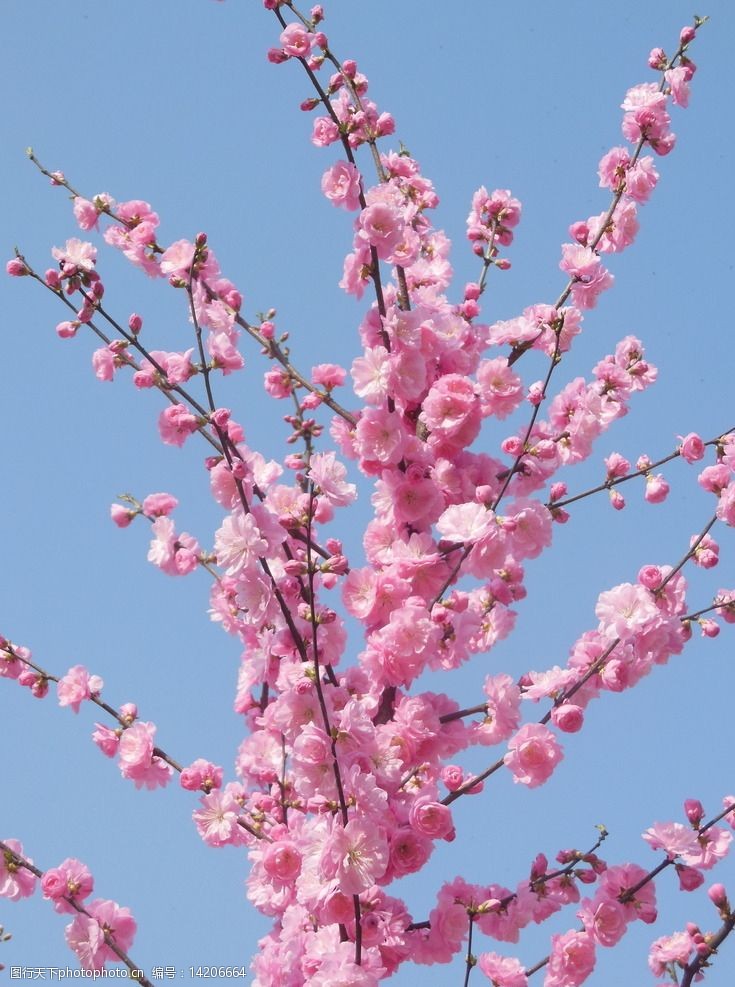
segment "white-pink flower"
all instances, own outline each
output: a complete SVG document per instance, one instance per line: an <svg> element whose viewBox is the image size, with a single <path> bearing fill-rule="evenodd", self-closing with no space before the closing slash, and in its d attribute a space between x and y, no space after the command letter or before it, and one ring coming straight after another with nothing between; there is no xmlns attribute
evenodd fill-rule
<svg viewBox="0 0 735 987"><path fill-rule="evenodd" d="M57 682L57 692L60 707L70 706L74 712L78 713L82 701L89 699L91 695L99 693L103 687L103 681L99 676L91 675L83 665L75 665Z"/></svg>
<svg viewBox="0 0 735 987"><path fill-rule="evenodd" d="M337 453L333 452L317 453L312 456L310 463L310 472L311 476L322 495L334 506L345 506L353 501L357 495L357 489L355 485L344 480L347 474L346 467L335 458Z"/></svg>
<svg viewBox="0 0 735 987"><path fill-rule="evenodd" d="M388 861L388 842L383 828L373 823L368 826L368 820L351 819L344 827L340 820L335 820L328 840L320 856L320 867L325 880L337 879L341 889L347 894L360 894L375 884L384 875Z"/></svg>
<svg viewBox="0 0 735 987"><path fill-rule="evenodd" d="M495 513L475 501L462 504L452 505L443 512L437 521L436 526L444 541L455 543L473 544L492 531L495 526Z"/></svg>
<svg viewBox="0 0 735 987"><path fill-rule="evenodd" d="M92 271L96 262L97 250L91 243L82 241L77 238L71 238L66 241L64 248L53 247L52 255L65 269L74 268L86 272Z"/></svg>
<svg viewBox="0 0 735 987"><path fill-rule="evenodd" d="M215 534L215 551L218 565L224 567L227 575L236 575L257 561L267 551L267 541L262 537L253 515L237 509L233 514L229 515Z"/></svg>
<svg viewBox="0 0 735 987"><path fill-rule="evenodd" d="M595 611L600 623L600 631L611 639L619 638L623 641L629 640L646 628L649 623L659 617L659 612L649 592L643 586L624 583L600 594Z"/></svg>

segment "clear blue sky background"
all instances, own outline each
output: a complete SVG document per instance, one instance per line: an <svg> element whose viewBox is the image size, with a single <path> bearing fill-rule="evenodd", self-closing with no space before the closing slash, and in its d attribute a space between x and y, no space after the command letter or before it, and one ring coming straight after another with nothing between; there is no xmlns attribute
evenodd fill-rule
<svg viewBox="0 0 735 987"><path fill-rule="evenodd" d="M336 287L351 237L348 219L321 199L318 179L335 155L309 145L310 118L297 110L310 88L297 65L269 66L264 51L278 39L276 20L256 2L193 0L79 0L63 8L49 0L26 0L2 6L1 237L6 257L16 243L39 270L51 265L50 248L77 234L68 201L23 158L26 145L86 193L148 199L161 215L163 243L206 230L224 271L242 288L247 316L274 306L291 334L297 363L353 359L361 310ZM172 581L146 563L147 525L120 533L107 519L115 495L170 490L181 499L176 521L209 545L221 514L209 498L201 446L163 447L157 437L158 394L134 393L128 380L101 385L90 372L91 340L61 342L52 329L63 316L56 301L28 282L0 280L3 386L0 632L32 648L38 661L56 674L79 662L103 677L108 702L137 701L142 717L158 723L160 744L184 764L202 755L231 768L242 729L232 709L238 645L206 620L208 584L202 575ZM395 113L399 136L435 183L442 200L435 219L454 242L458 286L477 275L477 265L463 241L465 217L476 186L509 187L525 206L509 273L491 279L486 319L510 318L528 304L555 299L563 283L557 264L568 224L606 208L595 172L601 153L621 141L619 105L628 86L647 80L646 55L655 44L670 49L692 14L688 0L499 4L474 0L452 5L411 0L332 1L325 28L339 57L356 57L380 106ZM730 0L714 0L692 56L700 66L689 111L673 111L679 147L659 165L662 178L633 249L611 262L617 285L600 302L559 376L560 383L588 371L626 333L640 334L662 379L599 444L590 466L569 473L570 490L582 489L602 477L604 454L665 454L690 429L708 438L731 425L732 159L732 50L735 16ZM75 855L92 867L97 894L130 906L140 925L132 955L141 966L246 964L267 926L244 901L245 858L233 849L206 849L189 819L196 799L177 788L139 794L89 742L94 710L73 714L0 682L0 837L18 837L42 869ZM714 814L724 793L735 792L731 744L733 639L726 629L717 642L698 642L631 692L594 703L584 733L567 739L565 760L544 790L528 791L496 775L482 798L462 801L457 808L458 840L436 852L432 869L397 886L417 919L426 917L441 881L460 873L472 881L516 886L537 852L592 845L598 821L612 832L604 851L611 862L658 862L639 837L653 821L679 817L684 797L700 797ZM465 703L478 702L485 673L562 665L571 642L594 623L596 593L635 576L641 564L675 562L710 514L713 503L695 486L696 469L677 462L669 473L675 492L660 508L643 504L641 486L625 490L631 508L617 515L600 499L583 501L546 556L531 565L516 635L442 687ZM152 348L186 348L191 337L181 296L133 271L108 250L100 261L110 309L121 317L141 311ZM674 893L675 877L660 880L659 931L633 927L621 947L600 954L593 984L654 983L645 962L649 940L692 919L711 929L718 919L705 897ZM38 897L15 905L0 900L0 919L14 939L0 948L0 963L39 966L74 965L63 939L64 920ZM244 343L248 370L217 390L244 422L250 443L280 457L286 432L280 409L262 399L260 357ZM704 605L715 588L735 585L732 532L723 530L721 571L694 577L693 605ZM577 925L570 911L506 948L531 965L548 952L548 934ZM403 969L395 984L461 985L461 958L451 968ZM735 943L728 941L707 983L732 984ZM342 531L356 553L370 493L363 487L362 501ZM509 428L490 429L484 447L493 452ZM712 875L735 886L731 862Z"/></svg>

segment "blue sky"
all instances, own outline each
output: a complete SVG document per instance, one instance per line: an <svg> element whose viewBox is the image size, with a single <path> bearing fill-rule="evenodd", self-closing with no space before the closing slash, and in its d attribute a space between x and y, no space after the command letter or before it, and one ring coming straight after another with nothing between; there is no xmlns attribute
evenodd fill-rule
<svg viewBox="0 0 735 987"><path fill-rule="evenodd" d="M264 51L278 40L275 19L256 2L77 0L71 11L45 0L26 0L3 10L2 239L7 257L16 243L39 270L51 265L50 248L77 234L67 198L38 175L23 155L27 145L84 193L148 199L161 216L163 242L207 231L225 273L241 287L248 316L275 306L298 363L353 359L362 309L336 287L351 238L349 219L322 200L318 179L335 156L309 144L310 118L297 108L310 89L297 65L269 66ZM221 514L208 495L202 448L163 448L157 438L158 394L134 393L127 380L101 385L91 373L91 340L58 341L52 328L63 317L54 300L27 282L1 280L3 387L0 633L31 647L40 663L57 674L80 662L104 678L108 702L137 701L143 718L158 723L160 744L182 763L203 755L230 768L243 730L231 707L239 649L206 618L208 585L202 576L173 581L145 563L148 533L142 525L121 533L107 519L117 493L168 490L180 497L179 525L209 544ZM483 306L486 320L509 318L531 303L554 300L563 284L557 263L569 222L603 211L607 198L597 186L597 161L620 138L620 103L628 86L651 78L644 62L654 44L670 50L692 11L682 0L608 4L527 2L510 9L475 0L452 6L408 0L341 0L328 6L325 28L339 57L354 57L371 81L371 96L397 119L397 134L433 181L442 200L435 221L452 238L457 286L477 276L477 264L463 240L465 218L476 186L510 188L525 206L508 273L493 278ZM598 482L608 452L667 454L690 429L708 438L733 425L729 293L732 285L732 77L729 71L735 14L727 0L715 0L692 55L698 66L690 110L673 112L679 146L659 164L661 184L642 212L638 242L610 264L617 285L602 298L560 374L560 383L586 372L628 332L641 336L661 380L599 444L589 465L568 474L570 491ZM143 966L246 965L267 925L244 902L245 859L234 850L207 850L189 819L195 800L177 788L139 794L89 742L94 713L73 714L0 682L3 782L0 788L0 837L19 837L42 869L76 855L95 873L97 894L130 906L140 925L132 955ZM460 873L472 881L517 884L537 852L593 844L598 821L612 832L605 849L610 862L657 863L639 836L654 820L679 818L684 797L700 797L712 813L735 787L729 743L733 644L727 627L717 641L694 644L631 692L592 705L584 732L566 740L566 758L546 788L529 792L495 776L482 797L457 808L458 840L437 852L432 870L399 886L417 920L426 916L441 881ZM562 665L571 642L594 622L597 592L634 578L641 564L675 562L712 511L692 468L678 462L669 470L673 494L660 508L643 504L641 487L626 490L629 508L617 515L600 498L582 502L545 556L528 566L528 594L513 638L442 687L466 704L477 702L485 673ZM190 332L181 298L110 255L104 261L108 306L122 317L141 311L155 348L186 348ZM593 984L654 983L644 964L649 940L693 920L712 928L717 918L704 897L674 894L672 878L661 881L659 931L633 928L621 947L599 957ZM75 959L63 942L64 920L38 898L13 905L0 900L0 921L14 936L0 953L5 965L67 966ZM218 391L245 424L249 443L281 457L287 429L262 393L259 353L245 348L248 369ZM720 571L693 575L695 605L721 586L735 586L732 533L723 530ZM547 953L548 934L576 924L567 914L509 947L530 965ZM460 959L451 968L405 969L393 983L461 984ZM365 486L344 537L356 553L370 495ZM735 943L728 942L706 983L729 984ZM508 432L501 423L484 438L490 452ZM712 875L735 886L732 863Z"/></svg>

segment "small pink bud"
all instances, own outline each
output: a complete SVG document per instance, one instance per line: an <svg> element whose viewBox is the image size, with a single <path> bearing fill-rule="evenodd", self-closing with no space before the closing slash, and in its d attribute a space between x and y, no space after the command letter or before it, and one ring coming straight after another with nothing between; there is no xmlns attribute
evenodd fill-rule
<svg viewBox="0 0 735 987"><path fill-rule="evenodd" d="M275 48L270 48L267 53L267 58L270 63L275 64L280 64L286 61L289 57L283 49Z"/></svg>
<svg viewBox="0 0 735 987"><path fill-rule="evenodd" d="M120 528L126 528L136 516L136 512L115 503L111 505L110 512L111 518L115 525Z"/></svg>
<svg viewBox="0 0 735 987"><path fill-rule="evenodd" d="M75 336L80 324L78 321L70 322L72 321L66 321L59 323L56 327L56 333L61 338L71 338Z"/></svg>
<svg viewBox="0 0 735 987"><path fill-rule="evenodd" d="M119 707L118 711L120 716L126 723L128 725L132 724L138 715L138 709L136 704L132 703L125 703Z"/></svg>
<svg viewBox="0 0 735 987"><path fill-rule="evenodd" d="M709 898L716 907L720 909L729 909L726 889L722 883L716 883L709 888L707 893Z"/></svg>
<svg viewBox="0 0 735 987"><path fill-rule="evenodd" d="M698 621L703 637L714 638L718 636L720 632L720 627L714 620L706 618L700 618Z"/></svg>
<svg viewBox="0 0 735 987"><path fill-rule="evenodd" d="M701 821L704 817L704 808L701 802L695 799L686 799L684 803L684 810L688 820L694 827L698 828Z"/></svg>
<svg viewBox="0 0 735 987"><path fill-rule="evenodd" d="M680 886L680 890L689 892L698 889L704 882L704 876L700 871L693 867L679 865L676 868Z"/></svg>
<svg viewBox="0 0 735 987"><path fill-rule="evenodd" d="M591 869L582 869L575 872L579 881L584 884L593 884L597 878L595 871Z"/></svg>
<svg viewBox="0 0 735 987"><path fill-rule="evenodd" d="M24 276L29 273L25 264L18 258L13 258L6 263L6 270L7 274L14 277Z"/></svg>
<svg viewBox="0 0 735 987"><path fill-rule="evenodd" d="M622 510L625 506L625 501L622 495L616 490L610 490L610 498L611 506L616 510Z"/></svg>
<svg viewBox="0 0 735 987"><path fill-rule="evenodd" d="M680 41L683 46L690 43L696 38L696 31L694 27L690 25L686 25L680 32Z"/></svg>

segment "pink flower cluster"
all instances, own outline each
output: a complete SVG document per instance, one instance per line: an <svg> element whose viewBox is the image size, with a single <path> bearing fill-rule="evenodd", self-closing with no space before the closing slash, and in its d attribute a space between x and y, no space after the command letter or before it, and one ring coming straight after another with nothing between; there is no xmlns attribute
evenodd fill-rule
<svg viewBox="0 0 735 987"><path fill-rule="evenodd" d="M600 184L614 194L609 211L575 224L559 265L570 280L556 304L532 304L516 317L484 326L479 305L489 268L509 266L498 250L511 244L522 208L510 191L481 188L473 195L467 233L484 271L451 302L450 242L430 221L438 195L410 154L381 151L377 142L394 131L394 121L367 97L369 83L353 61L333 62L320 6L283 26L292 5L266 0L283 28L268 58L274 63L299 62L315 77L326 65L339 68L302 107L325 110L313 122L312 143L321 148L339 143L344 157L327 167L320 186L329 203L355 214L340 287L359 299L371 287L376 297L358 327L362 346L349 371L358 408L346 411L332 395L349 378L346 368L322 363L304 377L293 366L270 311L253 327L241 317L242 295L222 273L205 235L158 245L158 216L144 200L74 199L74 215L84 231L108 219L103 239L152 277L164 277L183 296L199 346L173 352L143 348L139 315L92 359L101 381L128 366L137 389L159 387L170 401L157 420L162 442L180 447L197 432L208 441L210 491L223 513L209 552L173 522L176 499L164 493L112 506L112 521L122 529L140 514L152 524L148 560L170 576L203 568L213 574L210 616L237 640L241 658L234 706L248 729L236 756L237 781L224 782L223 768L200 758L181 771L181 787L201 793L192 821L208 846L246 846L251 865L247 897L274 922L253 962L254 984L375 985L405 962L445 963L463 947L471 925L498 942L516 943L521 930L575 904L583 927L553 936L544 987L577 987L593 972L597 947L615 946L632 920L655 921L657 905L651 877L633 863L610 868L593 853L562 852L556 873L541 854L517 889L457 879L442 886L427 922L414 923L404 903L385 891L392 882L422 869L437 846L455 840L454 800L483 786L453 760L469 747L505 745L500 760L518 783L534 789L548 781L564 756L558 735L582 729L587 707L601 691L622 692L682 649L690 633L684 576L671 566L644 566L636 578L600 593L595 612L598 623L573 645L566 667L487 675L475 719L448 696L415 684L425 672L449 671L490 650L513 630L516 602L526 595L523 564L551 545L553 523L569 516L554 505L567 491L557 472L590 457L596 440L657 377L638 338L629 334L591 370L552 393L550 374L582 329L583 314L614 281L600 255L628 248L638 231L637 205L647 200L659 177L644 145L663 155L673 148L667 99L686 106L691 66L652 56L664 83L635 86L624 98L623 133L634 149L614 148L600 161ZM276 464L249 448L242 429L212 397L212 371L228 374L244 366L237 344L244 327L273 362L264 382L269 395L295 402L288 443L299 448ZM122 706L114 729L98 724L93 741L139 789L167 785L173 769L155 743L156 726ZM674 823L653 825L645 839L675 861L683 884L690 885L725 854L731 838L723 829L700 826L701 815L691 830ZM54 292L83 296L76 319L58 327L64 337L103 312L95 246L74 238L52 252L60 268L45 275ZM95 901L75 916L66 936L85 969L98 970L112 955L106 936L126 950L136 928L130 913L111 902ZM357 473L373 481L372 517L364 533L364 564L352 564L327 525L358 496ZM723 438L699 482L717 497L717 518L735 526L735 438ZM79 861L68 861L44 877L44 893L63 911L92 893L91 879ZM83 700L97 699L103 682L77 665L58 682L59 703L78 711ZM478 967L495 987L525 987L528 975L518 959L484 951ZM0 638L0 673L42 692L42 677L29 666L30 654ZM484 421L516 414L524 404L529 417L494 447L479 444ZM545 382L524 383L514 363L532 348L551 366ZM29 892L30 881L6 855L0 886L17 897ZM648 501L663 501L669 485L642 456ZM691 554L703 570L717 564L717 545L709 536L696 539ZM379 178L372 187L357 167L355 151L368 144ZM703 440L690 432L677 450L688 463L704 458ZM333 451L317 449L323 407L331 407ZM606 460L608 484L628 476L631 464L615 453ZM735 622L735 594L721 589L714 604L723 620ZM348 664L348 618L361 627L362 643L354 663ZM549 705L542 722L522 723L522 702ZM658 946L659 955L685 955L669 943ZM597 883L594 896L582 899L579 886ZM186 388L204 382L202 404ZM19 260L10 274L29 273ZM551 485L551 507L540 492Z"/></svg>
<svg viewBox="0 0 735 987"><path fill-rule="evenodd" d="M85 902L94 889L94 880L87 866L75 858L68 858L56 867L43 872L40 883L43 898L53 903L56 912L73 915L73 919L64 931L67 944L77 956L82 969L88 971L101 971L107 962L121 962L119 952L126 953L132 944L137 927L129 909L119 906L115 901L98 899L91 902ZM24 856L22 844L13 838L2 841L7 849L0 848L0 896L14 901L32 895L36 888L37 879L32 860Z"/></svg>

